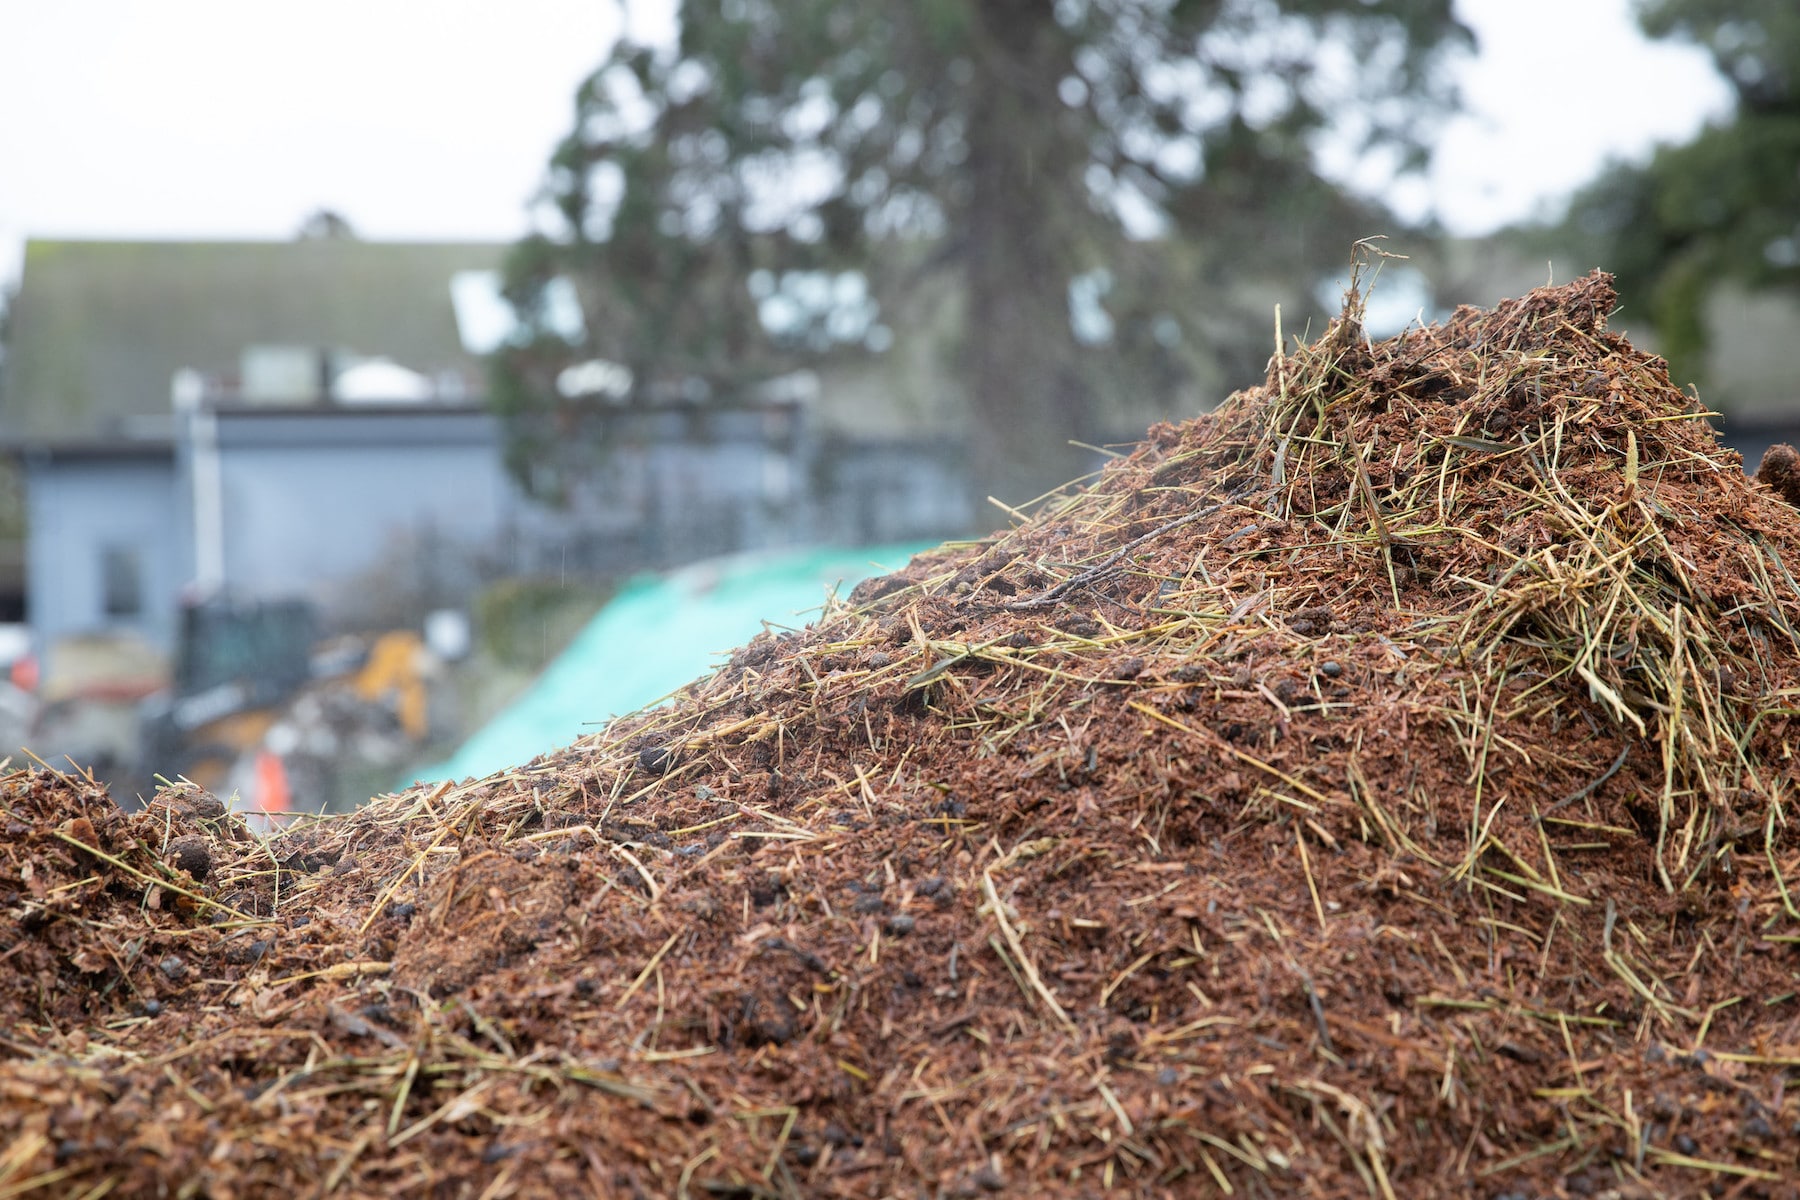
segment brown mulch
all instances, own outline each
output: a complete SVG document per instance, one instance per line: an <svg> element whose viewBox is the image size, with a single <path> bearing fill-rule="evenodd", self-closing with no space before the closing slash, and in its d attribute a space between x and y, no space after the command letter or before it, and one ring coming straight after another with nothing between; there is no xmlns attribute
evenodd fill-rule
<svg viewBox="0 0 1800 1200"><path fill-rule="evenodd" d="M90 781L41 769L0 778L0 1195L713 1195L1790 1196L1800 1167L1800 857L1791 723L1800 712L1800 514L1744 473L1657 361L1604 330L1611 280L1600 274L1371 345L1354 299L1321 341L1273 360L1268 381L1193 422L1161 427L1093 482L989 540L945 546L858 590L807 631L760 637L668 705L624 718L564 751L486 779L417 790L261 842L203 793L175 790L127 817Z"/></svg>
<svg viewBox="0 0 1800 1200"><path fill-rule="evenodd" d="M1781 498L1794 505L1800 505L1800 454L1790 444L1778 443L1768 448L1758 467L1755 478L1775 491Z"/></svg>

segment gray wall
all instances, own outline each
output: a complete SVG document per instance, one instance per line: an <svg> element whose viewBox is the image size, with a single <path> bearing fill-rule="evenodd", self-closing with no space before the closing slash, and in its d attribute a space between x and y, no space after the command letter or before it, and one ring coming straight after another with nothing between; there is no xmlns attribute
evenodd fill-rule
<svg viewBox="0 0 1800 1200"><path fill-rule="evenodd" d="M579 435L598 449L574 486L568 511L551 513L521 502L519 536L509 541L508 567L523 574L567 569L599 575L686 564L708 556L753 549L822 543L853 545L964 534L974 527L962 471L962 445L951 439L856 439L820 433L812 414L806 411L697 409L623 410L595 415Z"/></svg>
<svg viewBox="0 0 1800 1200"><path fill-rule="evenodd" d="M816 536L823 541L853 544L867 544L978 533L1006 523L998 509L972 514L960 443L946 439L876 441L835 438L827 441L816 458L814 485L822 499Z"/></svg>
<svg viewBox="0 0 1800 1200"><path fill-rule="evenodd" d="M424 608L465 603L482 584L501 574L608 575L683 564L720 553L807 543L863 544L961 533L970 523L955 443L875 441L810 436L798 413L650 411L618 414L604 431L605 448L566 509L550 510L528 500L505 471L498 421L485 411L225 409L217 413L227 595L241 601L305 598L318 604L325 626L412 620ZM28 458L30 517L30 618L41 649L72 633L130 630L170 653L180 592L194 579L193 443L183 435L172 452ZM101 559L108 544L133 547L142 573L143 610L136 618L109 617L104 611Z"/></svg>
<svg viewBox="0 0 1800 1200"><path fill-rule="evenodd" d="M356 599L345 592L389 576L400 586L426 586L425 573L467 576L492 549L515 500L501 461L495 419L481 412L395 415L342 412L316 415L220 414L219 429L224 516L224 574L231 594L248 600L304 596L336 609ZM453 592L468 581L447 576L439 585Z"/></svg>
<svg viewBox="0 0 1800 1200"><path fill-rule="evenodd" d="M783 413L774 430L764 428L763 413L728 411L720 413L658 412L616 415L597 431L601 447L591 472L581 481L568 509L540 525L552 548L561 541L613 547L583 568L600 572L687 563L716 554L806 540L808 506L789 421Z"/></svg>
<svg viewBox="0 0 1800 1200"><path fill-rule="evenodd" d="M40 652L64 636L97 632L138 634L156 646L166 646L173 634L178 595L191 573L178 547L176 485L173 461L169 456L55 456L28 457L25 461L26 498L31 525L28 553L28 615ZM135 617L105 613L102 558L108 546L119 547L137 562L142 609Z"/></svg>

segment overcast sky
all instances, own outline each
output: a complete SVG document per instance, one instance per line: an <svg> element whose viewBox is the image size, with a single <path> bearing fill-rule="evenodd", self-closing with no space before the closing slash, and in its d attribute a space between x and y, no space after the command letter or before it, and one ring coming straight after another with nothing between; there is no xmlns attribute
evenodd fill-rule
<svg viewBox="0 0 1800 1200"><path fill-rule="evenodd" d="M573 89L598 60L618 28L617 5L599 0L0 0L0 282L13 277L25 236L287 238L310 211L330 206L368 238L509 239L520 234L547 156L570 121ZM1460 78L1470 113L1450 123L1427 185L1405 193L1407 209L1431 208L1457 232L1480 233L1552 205L1612 156L1643 157L1658 140L1681 140L1729 107L1726 91L1697 49L1645 43L1629 18L1629 0L1459 0L1458 9L1480 34L1482 51Z"/></svg>

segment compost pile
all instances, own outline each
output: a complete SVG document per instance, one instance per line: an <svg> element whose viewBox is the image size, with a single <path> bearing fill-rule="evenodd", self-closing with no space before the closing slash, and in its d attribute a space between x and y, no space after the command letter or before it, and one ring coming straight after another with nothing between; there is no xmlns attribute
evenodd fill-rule
<svg viewBox="0 0 1800 1200"><path fill-rule="evenodd" d="M1266 382L1191 423L1161 426L1092 481L989 540L946 546L858 589L809 629L761 636L668 704L620 719L565 751L483 780L418 789L260 842L202 792L176 788L127 817L90 780L37 768L0 781L0 1194L767 1195L1738 1196L1793 1195L1800 1134L1800 858L1792 736L1800 695L1800 514L1726 452L1663 365L1604 329L1614 291L1600 274L1371 344L1354 295L1322 339L1274 358Z"/></svg>

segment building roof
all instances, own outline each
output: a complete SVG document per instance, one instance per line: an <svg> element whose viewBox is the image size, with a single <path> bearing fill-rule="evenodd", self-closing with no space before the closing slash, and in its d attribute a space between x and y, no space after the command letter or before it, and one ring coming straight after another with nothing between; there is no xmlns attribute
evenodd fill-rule
<svg viewBox="0 0 1800 1200"><path fill-rule="evenodd" d="M10 443L54 444L153 436L170 410L171 379L178 369L234 373L246 347L260 345L310 346L387 357L420 371L481 371L459 336L449 284L458 272L498 269L507 246L494 243L402 243L322 238L280 242L142 242L34 240L27 243L20 286L12 307L8 355L0 372L0 438Z"/></svg>

